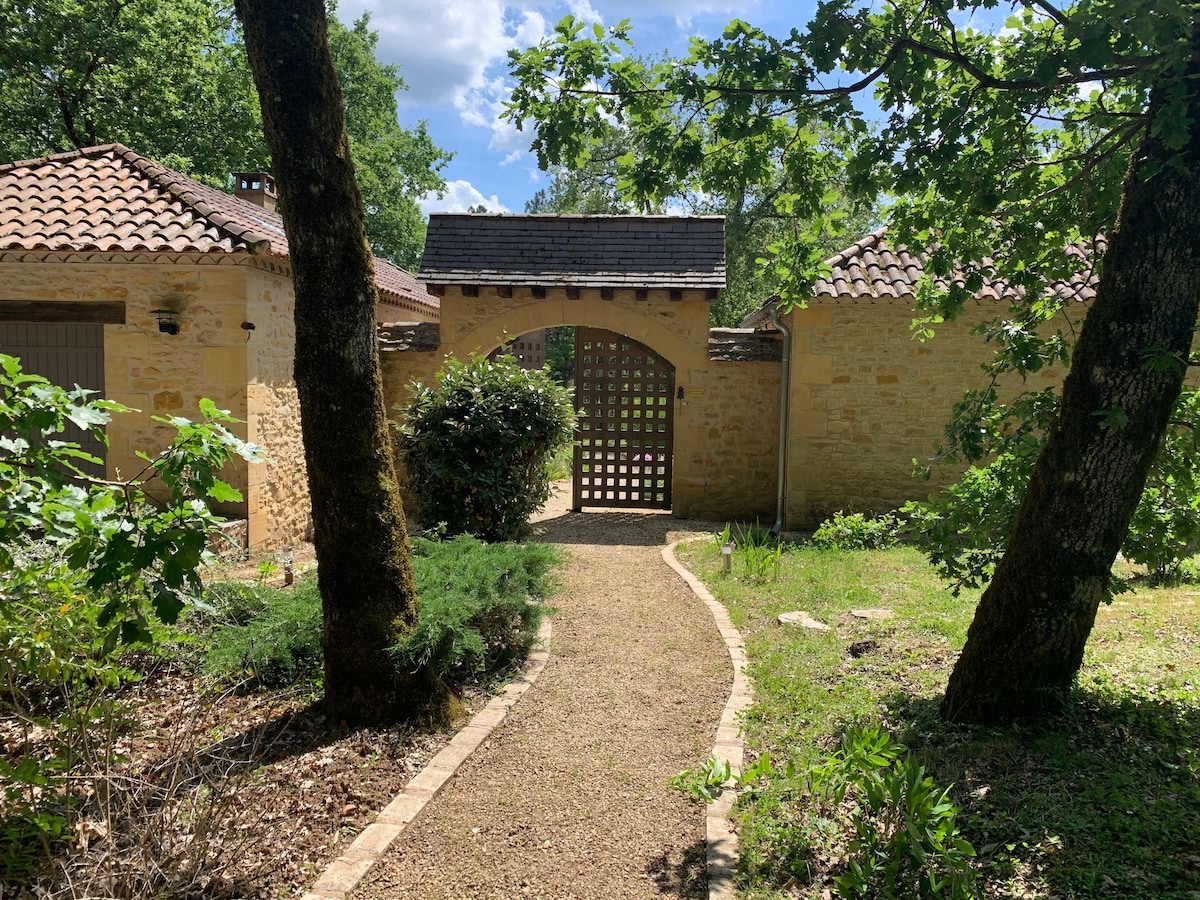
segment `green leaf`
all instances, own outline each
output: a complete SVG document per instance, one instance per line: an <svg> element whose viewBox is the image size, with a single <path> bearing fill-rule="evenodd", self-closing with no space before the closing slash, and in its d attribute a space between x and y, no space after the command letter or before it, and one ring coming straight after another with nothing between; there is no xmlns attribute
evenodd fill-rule
<svg viewBox="0 0 1200 900"><path fill-rule="evenodd" d="M208 496L214 501L224 503L240 502L243 498L242 493L225 482L218 479L214 479L207 492Z"/></svg>
<svg viewBox="0 0 1200 900"><path fill-rule="evenodd" d="M152 606L157 617L165 624L172 625L176 623L184 605L182 600L176 591L163 581L155 581L153 585L153 593Z"/></svg>
<svg viewBox="0 0 1200 900"><path fill-rule="evenodd" d="M1092 415L1100 419L1100 426L1107 431L1115 431L1120 429L1129 423L1129 419L1123 407L1117 406L1109 409L1093 411Z"/></svg>

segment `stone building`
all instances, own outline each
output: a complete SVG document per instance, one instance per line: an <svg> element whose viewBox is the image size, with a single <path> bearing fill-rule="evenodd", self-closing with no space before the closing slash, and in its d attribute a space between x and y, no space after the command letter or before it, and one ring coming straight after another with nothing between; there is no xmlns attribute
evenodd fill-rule
<svg viewBox="0 0 1200 900"><path fill-rule="evenodd" d="M150 161L118 144L0 166L0 352L21 357L24 367L68 386L79 383L138 411L116 417L107 430L106 473L129 476L143 468L135 453L157 454L170 434L152 416L198 416L198 401L206 396L244 422L239 435L264 447L271 461L255 467L238 460L225 475L245 499L219 511L245 521L248 546L256 549L288 544L304 536L309 516L296 393L292 373L294 339L292 278L282 220L273 210L274 194L271 178L257 173L238 176L239 198L208 187ZM438 302L404 269L376 260L380 321L430 321L438 318Z"/></svg>
<svg viewBox="0 0 1200 900"><path fill-rule="evenodd" d="M600 390L576 397L576 405L615 421L614 444L593 461L577 451L574 506L664 505L635 465L631 429L621 424L636 408L631 395L639 385L621 359L639 360L623 336L650 353L671 376L669 397L662 397L663 378L657 381L653 404L670 407L667 504L678 515L724 520L740 518L804 528L836 510L886 511L953 478L953 471L936 472L931 482L913 479L914 461L928 459L952 408L966 390L983 386L989 349L973 329L1006 310L1004 287L987 283L958 320L939 326L932 341L918 342L911 331L916 285L923 272L920 256L890 249L879 231L828 260L830 274L817 282L806 306L772 318L770 303L736 330L708 328L708 304L724 286L723 221L715 217L434 215L419 277L442 302L440 323L396 327L383 349L385 391L401 402L410 379L430 379L444 354L488 353L510 335L564 324L613 334ZM1076 283L1051 286L1079 303L1093 297L1094 284L1082 275ZM1034 389L1061 380L1062 370L1046 369L1032 376ZM1081 320L1084 306L1071 304L1064 316Z"/></svg>
<svg viewBox="0 0 1200 900"><path fill-rule="evenodd" d="M788 435L784 455L786 519L794 527L810 526L836 511L885 512L930 493L957 478L957 470L936 466L929 481L914 477L914 470L928 462L955 405L967 391L988 385L983 365L991 359L992 349L974 329L1006 313L1012 299L1003 284L987 281L957 319L936 326L934 338L921 342L912 329L918 280L924 275L921 255L890 247L880 229L826 261L830 273L816 282L806 306L778 317L791 334L791 361L786 413ZM1094 295L1095 281L1087 271L1070 283L1053 284L1047 289L1069 300L1059 324L1077 327ZM1040 389L1059 383L1066 373L1062 368L1046 367L1022 384L1015 378L997 385L1001 393ZM777 330L770 320L771 301L742 324L758 329Z"/></svg>
<svg viewBox="0 0 1200 900"><path fill-rule="evenodd" d="M725 283L723 220L717 217L433 214L419 277L442 302L438 326L424 326L425 339L401 340L382 356L386 392L401 402L410 379L431 379L444 354L489 353L509 336L560 325L582 326L609 335L608 341L593 335L596 356L602 343L614 346L584 374L577 357L576 406L602 416L583 421L576 456L576 506L668 506L680 515L753 517L773 508L779 373L778 336L747 333L741 342L756 345L751 357L731 356L725 343L710 353L709 306ZM595 390L590 396L579 392L589 378Z"/></svg>
<svg viewBox="0 0 1200 900"><path fill-rule="evenodd" d="M737 329L709 329L709 306L726 284L722 220L717 217L432 215L420 278L377 260L381 362L388 407L407 401L410 382L433 378L446 355L488 354L509 339L559 325L577 328L576 405L584 410L575 462L574 506L667 508L682 516L804 527L839 509L882 512L929 491L955 474L942 471L931 483L913 479L913 462L928 458L952 407L968 389L984 385L988 348L972 328L1001 314L1009 303L1001 285L987 283L956 322L940 325L932 341L915 341L910 326L922 258L889 247L880 231L829 259L829 275L817 282L806 306L780 314L770 302ZM28 369L94 389L139 411L116 419L108 428L107 474L130 474L142 467L135 454L161 450L168 432L152 416L196 416L200 397L209 397L244 421L243 436L265 447L272 462L226 473L246 499L221 511L247 521L247 545L259 549L290 543L304 533L309 517L293 369L293 296L287 245L269 177L255 173L237 176L241 198L213 190L115 145L0 166L0 351L20 356ZM1084 277L1049 288L1081 303L1093 297L1093 283ZM1057 382L1063 371L1048 369L1032 375L1034 389ZM1071 302L1063 317L1082 320L1084 306Z"/></svg>

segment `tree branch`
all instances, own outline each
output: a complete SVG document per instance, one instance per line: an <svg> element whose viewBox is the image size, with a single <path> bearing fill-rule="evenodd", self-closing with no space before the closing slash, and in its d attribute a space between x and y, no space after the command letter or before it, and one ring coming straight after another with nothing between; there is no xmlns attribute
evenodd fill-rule
<svg viewBox="0 0 1200 900"><path fill-rule="evenodd" d="M1130 77L1153 63L1155 58L1148 57L1135 63L1111 69L1093 70L1057 77L1049 84L1034 79L1018 80L999 79L984 71L964 55L923 43L908 37L902 37L893 46L945 61L961 69L985 87L997 90L1041 90L1052 87L1079 84L1094 81Z"/></svg>
<svg viewBox="0 0 1200 900"><path fill-rule="evenodd" d="M1059 9L1046 0L1032 0L1032 5L1037 8L1041 9L1047 16L1065 28L1070 29L1071 23L1068 17Z"/></svg>
<svg viewBox="0 0 1200 900"><path fill-rule="evenodd" d="M984 71L963 54L922 43L904 36L893 43L884 59L876 68L852 84L831 88L807 88L799 91L776 88L730 87L715 83L704 83L704 89L719 95L734 96L757 96L781 99L797 96L826 99L847 98L864 89L887 73L898 57L905 50L939 59L957 66L984 87L1002 91L1040 90L1133 76L1156 61L1155 57L1147 57L1115 68L1090 70L1059 76L1049 84L1034 79L1014 80L997 78ZM559 93L567 95L616 98L671 93L667 88L657 87L618 90L567 88L558 86Z"/></svg>
<svg viewBox="0 0 1200 900"><path fill-rule="evenodd" d="M1022 208L1033 206L1073 189L1086 179L1099 165L1110 159L1125 145L1130 143L1141 132L1141 122L1129 127L1111 147L1099 155L1089 159L1076 175L1062 184L1050 190L1028 199L1022 204ZM1007 219L1016 213L1017 208L1010 206L992 214L999 220Z"/></svg>

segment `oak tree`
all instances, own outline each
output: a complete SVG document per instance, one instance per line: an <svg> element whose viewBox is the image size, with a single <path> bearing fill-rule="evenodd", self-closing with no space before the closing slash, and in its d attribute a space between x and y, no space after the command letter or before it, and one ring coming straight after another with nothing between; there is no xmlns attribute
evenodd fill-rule
<svg viewBox="0 0 1200 900"><path fill-rule="evenodd" d="M435 686L420 674L398 674L387 651L416 623L417 604L403 510L399 498L383 397L374 314L377 293L372 256L364 228L364 212L344 123L342 98L328 45L325 5L321 0L237 0L237 13L244 26L246 48L258 91L290 248L295 288L295 370L314 524L314 541L324 616L325 702L331 713L348 721L370 721L413 712L428 702Z"/></svg>
<svg viewBox="0 0 1200 900"><path fill-rule="evenodd" d="M952 315L989 274L1005 279L1019 298L1004 331L1010 366L1020 373L1064 352L1065 341L1037 338L1071 290L1047 291L1093 265L1099 272L1097 291L1072 352L1069 374L1005 553L983 597L943 701L943 714L958 721L1002 721L1052 708L1078 670L1098 606L1108 597L1109 573L1184 380L1200 303L1200 5L1194 0L1085 0L1063 7L1050 0L1016 0L1002 30L989 33L970 26L998 10L993 0L898 0L874 9L848 0L825 0L808 26L778 39L737 20L716 40L694 39L688 56L646 69L630 62L628 22L606 32L566 18L547 41L511 58L518 83L509 109L513 120L537 122L533 147L545 164L568 162L612 121L640 136L644 153L622 159L622 181L635 200L695 187L728 191L731 185L763 183L766 168L779 165L792 188L775 201L781 212L818 216L825 185L843 173L852 192L895 196L889 240L929 250L930 275L959 277L946 291L921 290L930 315ZM797 240L785 299L801 303L815 262L811 245ZM884 118L877 131L868 130L867 91ZM838 150L824 148L815 136L821 128L837 137Z"/></svg>

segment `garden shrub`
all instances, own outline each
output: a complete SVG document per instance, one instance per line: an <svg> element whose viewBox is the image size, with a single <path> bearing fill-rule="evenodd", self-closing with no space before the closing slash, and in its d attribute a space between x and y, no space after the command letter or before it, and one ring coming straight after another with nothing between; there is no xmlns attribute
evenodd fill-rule
<svg viewBox="0 0 1200 900"><path fill-rule="evenodd" d="M412 388L413 399L403 412L398 445L416 501L416 514L428 526L444 523L448 534L470 534L488 541L514 540L524 535L529 515L543 505L551 492L546 465L556 449L571 441L575 419L569 390L561 386L544 370L524 370L510 356L492 360L473 354L467 362L449 358L433 386L417 383Z"/></svg>
<svg viewBox="0 0 1200 900"><path fill-rule="evenodd" d="M955 590L983 585L991 576L1006 547L1036 459L1044 445L1044 432L1027 430L995 444L1002 449L988 466L968 468L957 483L923 501L911 502L904 507L913 534L942 576L951 581ZM1185 390L1177 402L1164 442L1153 464L1121 549L1126 558L1145 567L1154 580L1166 581L1183 571L1182 564L1200 550L1200 390Z"/></svg>
<svg viewBox="0 0 1200 900"><path fill-rule="evenodd" d="M541 544L484 544L468 535L442 542L415 539L413 563L420 600L417 625L404 642L392 650L398 665L410 670L424 668L452 687L486 680L526 657L533 644L546 610L542 602L550 590L550 568L557 558L552 546Z"/></svg>
<svg viewBox="0 0 1200 900"><path fill-rule="evenodd" d="M303 578L288 589L232 583L214 584L206 592L217 625L209 638L211 647L204 658L205 669L218 675L247 680L248 685L260 688L277 688L304 682L320 683L323 675L323 613L317 578Z"/></svg>
<svg viewBox="0 0 1200 900"><path fill-rule="evenodd" d="M176 431L171 445L130 479L112 482L90 476L80 466L101 462L62 436L68 421L104 440L103 428L113 414L129 411L118 403L93 398L93 390L60 388L42 377L23 372L18 359L0 354L0 598L0 707L17 722L52 738L48 746L16 750L0 759L0 862L7 873L20 870L38 846L22 837L33 831L44 843L67 834L73 805L83 802L68 786L80 772L101 770L110 759L110 742L92 732L94 723L120 721L120 706L114 690L134 674L120 658L123 647L152 644L163 627L174 623L185 603L198 595L201 583L198 569L219 523L207 503L241 500L240 494L216 475L235 454L255 462L262 457L258 449L237 439L224 425L236 421L209 400L199 401L203 421L154 417ZM165 485L169 499L156 502L148 491L152 480ZM21 846L7 844L15 836L21 837Z"/></svg>
<svg viewBox="0 0 1200 900"><path fill-rule="evenodd" d="M937 898L964 900L977 896L970 861L976 850L961 835L949 790L938 788L917 759L879 725L859 725L845 730L835 751L804 766L792 761L779 768L765 755L735 777L728 762L713 757L697 770L686 770L669 780L672 787L712 803L731 784L739 788L739 803L752 802L759 813L748 826L764 832L766 848L742 859L753 882L808 882L819 869L828 867L839 897L890 900Z"/></svg>
<svg viewBox="0 0 1200 900"><path fill-rule="evenodd" d="M539 602L549 591L549 570L556 557L552 547L541 544L485 544L467 535L444 541L413 539L413 565L419 599L418 622L405 642L392 650L396 664L408 671L421 669L451 688L492 678L526 656L533 643L546 608ZM321 679L323 664L323 625L321 601L315 577L302 579L289 589L278 589L257 585L217 584L208 589L210 636L204 667L217 674L247 681L249 688L279 687Z"/></svg>
<svg viewBox="0 0 1200 900"><path fill-rule="evenodd" d="M862 550L885 549L894 545L899 538L899 522L893 514L887 514L875 517L867 517L860 513L847 514L839 511L822 523L810 538L810 544L819 549Z"/></svg>

